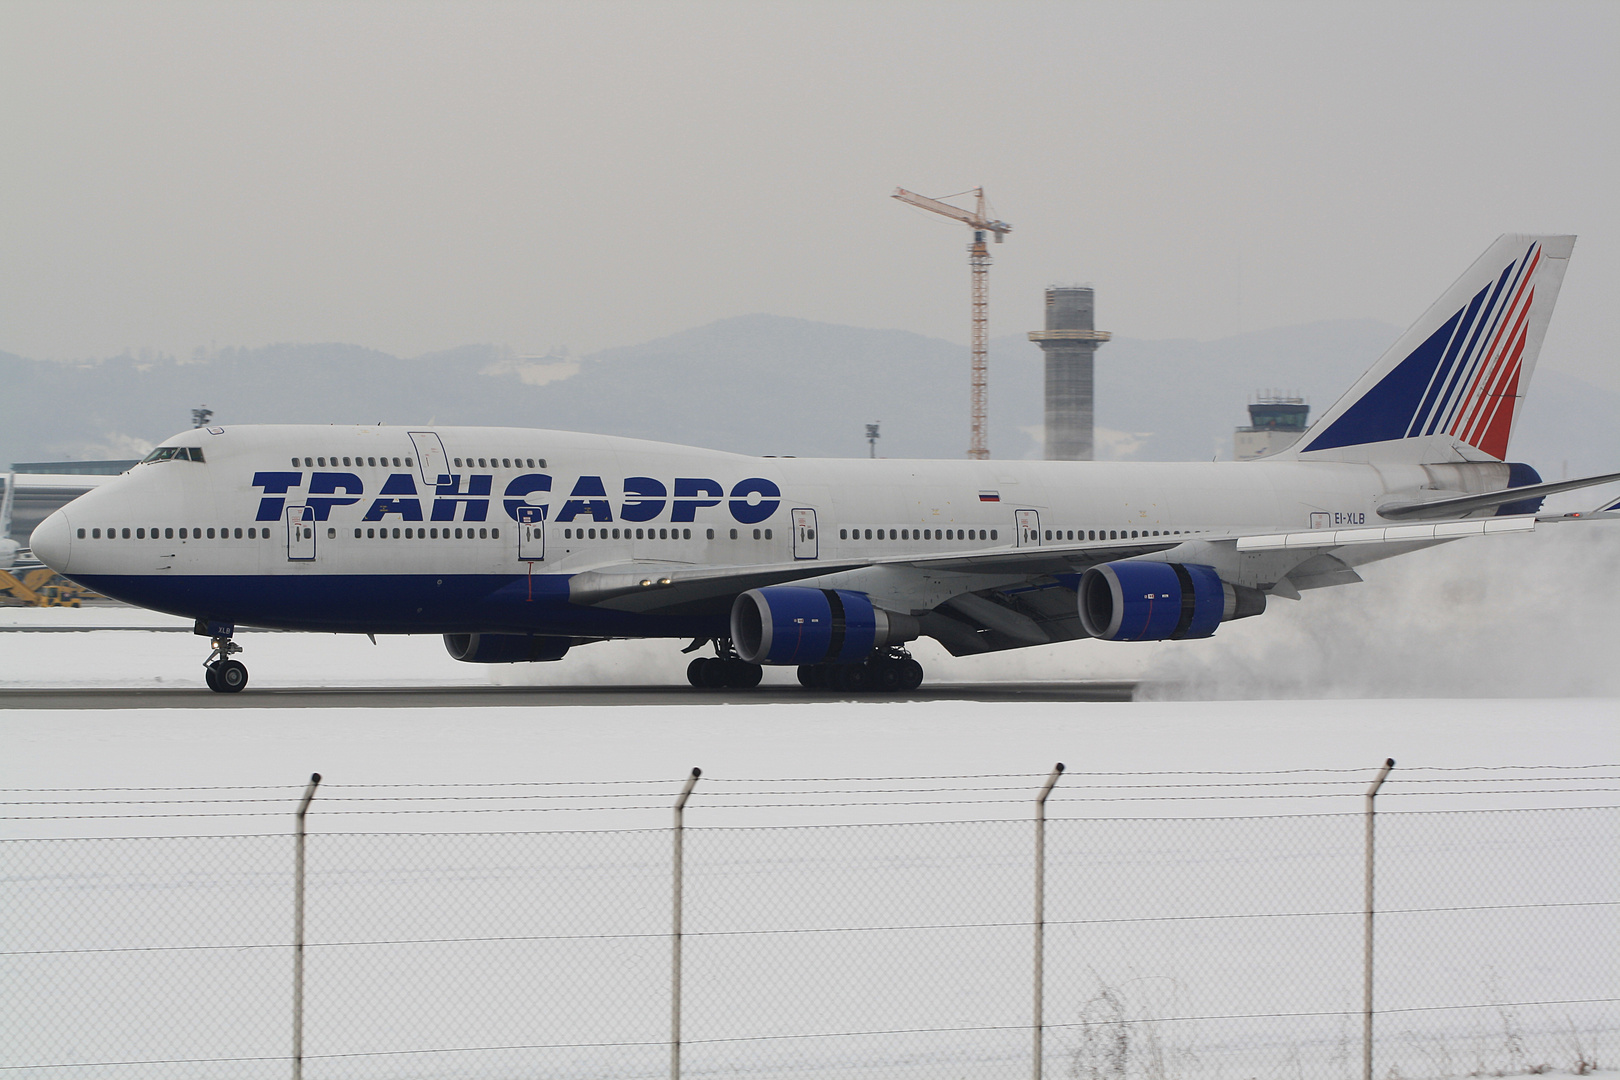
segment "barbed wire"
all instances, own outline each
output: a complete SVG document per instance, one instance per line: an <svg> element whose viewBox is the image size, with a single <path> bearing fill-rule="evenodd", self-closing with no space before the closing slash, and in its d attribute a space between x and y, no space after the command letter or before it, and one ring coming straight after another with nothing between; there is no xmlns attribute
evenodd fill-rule
<svg viewBox="0 0 1620 1080"><path fill-rule="evenodd" d="M947 780L1023 779L1038 781L1048 776L1047 772L1011 773L732 778L704 775L703 785L747 783L762 784L908 782ZM329 781L323 783L322 789L381 789L553 787L680 785L687 779L686 774L667 778L559 781L522 781L471 783L403 783L347 784ZM1375 774L1376 766L1340 768L1298 768L1267 770L1138 770L1134 771L1066 770L1065 777L1188 776L1269 776L1319 774ZM0 788L0 793L216 791L284 790L296 792L303 790L304 783L267 785L223 785ZM1428 772L1463 772L1620 770L1620 762L1573 765L1558 764L1481 766L1402 766L1399 773ZM1398 774L1385 783L1416 782ZM1357 781L1321 781L1321 783L1353 783Z"/></svg>

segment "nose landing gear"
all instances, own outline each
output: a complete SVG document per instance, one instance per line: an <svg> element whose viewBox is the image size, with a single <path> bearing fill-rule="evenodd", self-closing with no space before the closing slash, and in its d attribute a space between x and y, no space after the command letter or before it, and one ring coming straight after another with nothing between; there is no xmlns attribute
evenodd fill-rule
<svg viewBox="0 0 1620 1080"><path fill-rule="evenodd" d="M234 625L198 620L194 627L194 633L210 636L213 650L205 662L205 681L211 690L221 693L233 693L241 691L248 683L248 671L243 663L230 658L244 649L233 641Z"/></svg>

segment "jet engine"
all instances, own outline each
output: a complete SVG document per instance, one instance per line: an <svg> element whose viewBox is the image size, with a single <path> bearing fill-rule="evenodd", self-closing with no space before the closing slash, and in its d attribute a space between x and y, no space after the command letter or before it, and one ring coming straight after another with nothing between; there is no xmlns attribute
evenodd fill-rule
<svg viewBox="0 0 1620 1080"><path fill-rule="evenodd" d="M1211 636L1221 622L1260 614L1265 610L1266 597L1263 591L1222 581L1214 567L1146 561L1123 561L1097 565L1084 571L1078 590L1079 615L1084 629L1092 637L1116 641L1169 640Z"/></svg>
<svg viewBox="0 0 1620 1080"><path fill-rule="evenodd" d="M920 633L917 620L908 615L888 612L874 606L864 593L797 586L774 586L741 593L733 604L730 623L733 644L742 660L755 664L796 665L863 662L875 649L915 639Z"/></svg>
<svg viewBox="0 0 1620 1080"><path fill-rule="evenodd" d="M573 639L567 637L473 633L469 634L445 634L444 641L447 651L455 660L473 663L508 663L550 661L560 660L568 651Z"/></svg>

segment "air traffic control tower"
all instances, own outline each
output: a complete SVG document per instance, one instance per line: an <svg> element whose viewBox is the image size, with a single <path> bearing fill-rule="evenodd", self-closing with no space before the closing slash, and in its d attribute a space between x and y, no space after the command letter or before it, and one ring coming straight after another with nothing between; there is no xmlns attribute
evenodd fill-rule
<svg viewBox="0 0 1620 1080"><path fill-rule="evenodd" d="M1094 396L1094 357L1098 345L1111 339L1110 333L1094 330L1094 290L1089 287L1053 287L1046 289L1045 329L1027 335L1045 352L1045 458L1049 460L1092 460L1094 455L1093 422Z"/></svg>

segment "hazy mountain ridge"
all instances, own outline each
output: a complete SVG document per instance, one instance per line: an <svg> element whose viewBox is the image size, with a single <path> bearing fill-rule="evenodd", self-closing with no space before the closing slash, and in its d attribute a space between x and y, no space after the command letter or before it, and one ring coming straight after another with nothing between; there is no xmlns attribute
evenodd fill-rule
<svg viewBox="0 0 1620 1080"><path fill-rule="evenodd" d="M519 357L497 345L470 345L409 359L342 342L227 348L187 360L143 353L75 363L36 361L0 352L0 461L134 455L187 425L191 408L206 404L220 423L490 424L596 431L764 454L854 457L865 453L864 424L882 421L878 453L892 457L961 457L967 448L967 348L900 330L870 330L769 315L746 315L584 357ZM1246 420L1245 404L1258 389L1300 392L1316 413L1329 406L1399 333L1396 328L1369 321L1337 321L1274 329L1211 341L1116 339L1099 349L1097 368L1099 454L1150 460L1229 458L1232 429ZM1513 450L1554 478L1567 460L1572 474L1620 465L1620 440L1612 422L1620 397L1554 371L1538 372ZM991 453L1002 458L1040 457L1042 353L1019 335L991 342Z"/></svg>

